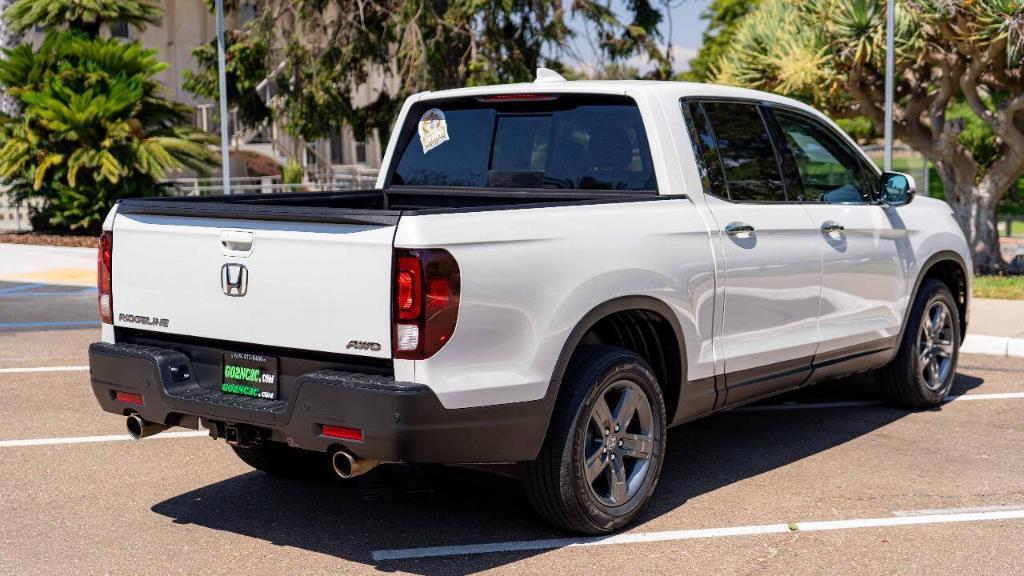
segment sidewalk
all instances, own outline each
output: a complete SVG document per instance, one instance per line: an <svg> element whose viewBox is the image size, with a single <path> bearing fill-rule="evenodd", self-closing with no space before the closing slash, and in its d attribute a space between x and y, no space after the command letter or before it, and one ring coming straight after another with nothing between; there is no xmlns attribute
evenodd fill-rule
<svg viewBox="0 0 1024 576"><path fill-rule="evenodd" d="M0 243L0 281L78 286L95 286L97 273L96 266L97 251L93 248L77 248L8 244Z"/></svg>
<svg viewBox="0 0 1024 576"><path fill-rule="evenodd" d="M968 334L982 334L1000 337L1024 338L1024 300L974 299L971 304L971 311L970 324L968 330Z"/></svg>
<svg viewBox="0 0 1024 576"><path fill-rule="evenodd" d="M967 336L961 348L963 353L1024 357L1024 300L973 299L971 307L970 323Z"/></svg>

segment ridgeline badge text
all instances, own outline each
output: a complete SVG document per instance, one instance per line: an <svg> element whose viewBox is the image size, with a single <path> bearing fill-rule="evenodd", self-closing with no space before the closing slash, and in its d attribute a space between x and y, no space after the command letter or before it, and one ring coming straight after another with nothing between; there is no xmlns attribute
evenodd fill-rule
<svg viewBox="0 0 1024 576"><path fill-rule="evenodd" d="M169 327L169 319L120 313L118 315L118 320L121 322L137 324L147 326L152 326L165 328Z"/></svg>

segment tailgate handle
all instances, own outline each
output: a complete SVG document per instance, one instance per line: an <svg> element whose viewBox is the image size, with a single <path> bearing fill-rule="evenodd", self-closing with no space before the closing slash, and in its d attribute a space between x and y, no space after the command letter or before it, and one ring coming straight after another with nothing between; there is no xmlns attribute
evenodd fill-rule
<svg viewBox="0 0 1024 576"><path fill-rule="evenodd" d="M220 237L221 245L225 252L234 253L247 253L251 252L254 241L254 235L252 231L236 230L222 230Z"/></svg>

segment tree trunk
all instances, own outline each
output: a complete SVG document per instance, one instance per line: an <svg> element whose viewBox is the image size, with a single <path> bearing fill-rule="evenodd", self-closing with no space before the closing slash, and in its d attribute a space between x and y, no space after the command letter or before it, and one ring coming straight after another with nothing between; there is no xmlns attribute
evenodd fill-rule
<svg viewBox="0 0 1024 576"><path fill-rule="evenodd" d="M972 256L975 274L994 274L1005 269L1005 264L1001 254L996 210L1003 190L998 189L998 178L984 177L978 185L964 179L946 178L947 174L942 174L944 187L947 201L953 209L954 215L964 234Z"/></svg>
<svg viewBox="0 0 1024 576"><path fill-rule="evenodd" d="M968 236L968 244L971 248L975 271L980 274L994 274L1003 270L1005 266L1001 253L996 210L998 202L988 199L979 198L973 205L970 216L971 220L971 232ZM972 190L975 195L979 193L980 186Z"/></svg>

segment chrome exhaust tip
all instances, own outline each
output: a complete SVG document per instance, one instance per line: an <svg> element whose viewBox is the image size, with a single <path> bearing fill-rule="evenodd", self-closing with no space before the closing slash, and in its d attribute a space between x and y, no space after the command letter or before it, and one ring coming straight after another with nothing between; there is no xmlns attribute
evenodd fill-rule
<svg viewBox="0 0 1024 576"><path fill-rule="evenodd" d="M126 425L129 435L136 440L154 435L167 429L168 426L161 424L146 421L137 414L133 414L127 417Z"/></svg>
<svg viewBox="0 0 1024 576"><path fill-rule="evenodd" d="M381 463L377 460L360 459L344 450L339 450L333 453L331 461L333 470L337 476L343 479L349 479L367 473Z"/></svg>

